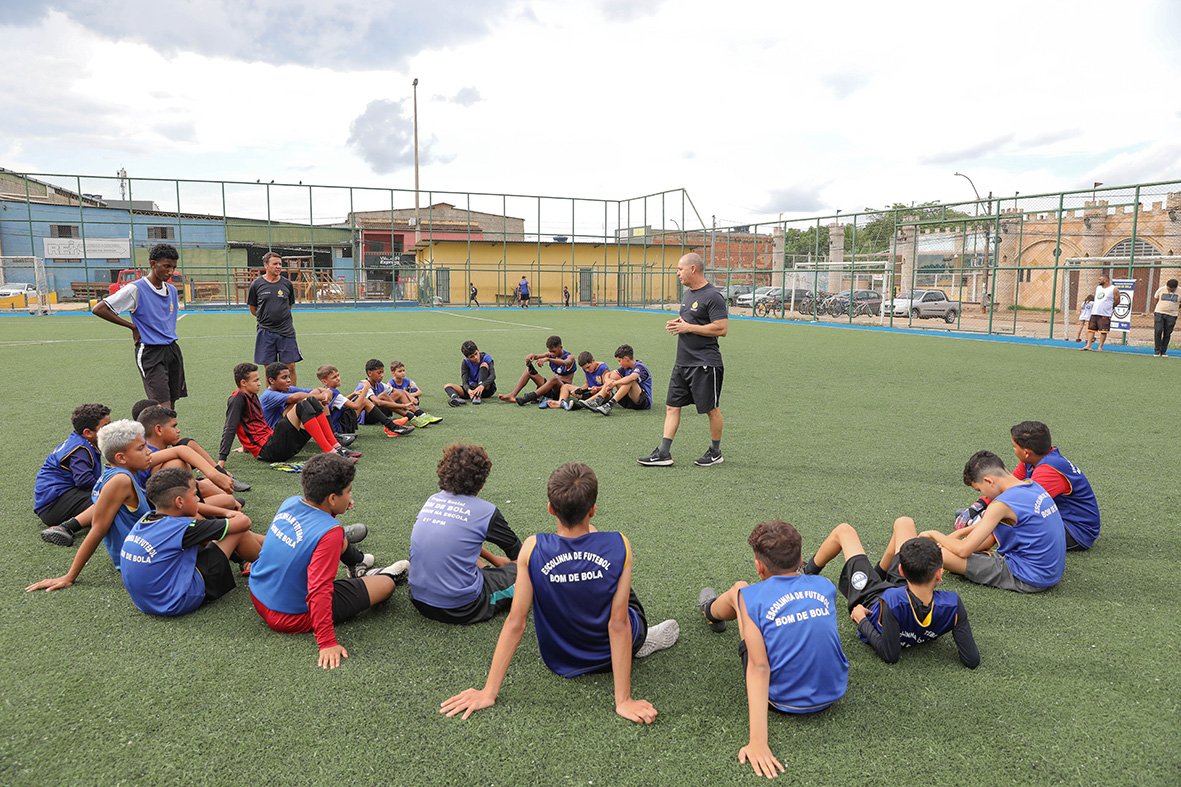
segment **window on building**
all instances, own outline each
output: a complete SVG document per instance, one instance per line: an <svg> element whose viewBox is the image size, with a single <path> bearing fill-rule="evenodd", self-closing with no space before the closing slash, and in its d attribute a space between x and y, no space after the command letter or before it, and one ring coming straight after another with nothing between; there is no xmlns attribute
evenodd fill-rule
<svg viewBox="0 0 1181 787"><path fill-rule="evenodd" d="M50 225L50 237L55 238L81 238L79 225Z"/></svg>
<svg viewBox="0 0 1181 787"><path fill-rule="evenodd" d="M147 229L147 238L150 240L175 240L175 228L171 226L149 226Z"/></svg>
<svg viewBox="0 0 1181 787"><path fill-rule="evenodd" d="M1110 257L1129 258L1133 250L1133 241L1130 237L1121 241L1109 250L1105 256ZM1155 256L1160 256L1160 252L1147 242L1141 239L1137 239L1134 244L1135 255L1137 258Z"/></svg>

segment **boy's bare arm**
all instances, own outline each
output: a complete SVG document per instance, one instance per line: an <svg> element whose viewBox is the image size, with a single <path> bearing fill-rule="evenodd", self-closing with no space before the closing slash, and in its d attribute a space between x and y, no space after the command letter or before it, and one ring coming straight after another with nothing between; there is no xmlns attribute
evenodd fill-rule
<svg viewBox="0 0 1181 787"><path fill-rule="evenodd" d="M1003 502L994 500L988 507L980 520L973 528L969 535L962 538L947 535L939 531L931 530L924 531L918 535L931 538L951 553L965 559L983 548L999 523L1006 518L1016 518L1011 509Z"/></svg>
<svg viewBox="0 0 1181 787"><path fill-rule="evenodd" d="M187 445L178 445L164 451L175 451L175 457L180 459L193 468L202 472L206 477L210 481L223 491L229 493L233 493L233 481L232 477L216 471L215 467L196 451Z"/></svg>
<svg viewBox="0 0 1181 787"><path fill-rule="evenodd" d="M738 759L740 763L749 763L757 775L771 778L783 772L784 768L771 752L768 741L768 715L770 666L764 638L757 624L750 617L741 593L738 593L738 612L742 637L747 649L747 663L746 682L748 701L749 743L740 749Z"/></svg>
<svg viewBox="0 0 1181 787"><path fill-rule="evenodd" d="M632 648L633 636L628 608L631 585L630 547L629 554L613 597L608 627L614 684L615 708L618 715L637 723L651 724L659 713L649 701L642 699L633 699L631 695Z"/></svg>
<svg viewBox="0 0 1181 787"><path fill-rule="evenodd" d="M96 503L90 530L77 552L67 573L59 577L40 581L27 587L26 592L43 589L49 591L67 588L74 584L84 567L108 532L119 507L135 496L130 477L123 474L119 474L107 480Z"/></svg>

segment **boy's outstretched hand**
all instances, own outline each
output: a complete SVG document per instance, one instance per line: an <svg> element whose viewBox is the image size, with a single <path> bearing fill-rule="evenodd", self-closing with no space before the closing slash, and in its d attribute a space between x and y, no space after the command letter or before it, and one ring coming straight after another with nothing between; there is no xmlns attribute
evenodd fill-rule
<svg viewBox="0 0 1181 787"><path fill-rule="evenodd" d="M339 644L331 647L320 649L318 657L318 666L329 670L338 668L344 659L348 659L348 652L344 647Z"/></svg>
<svg viewBox="0 0 1181 787"><path fill-rule="evenodd" d="M441 703L440 712L450 718L462 712L465 720L469 718L475 711L493 706L497 697L480 690L469 688Z"/></svg>
<svg viewBox="0 0 1181 787"><path fill-rule="evenodd" d="M738 755L739 763L749 763L756 774L771 779L784 771L784 767L774 756L766 744L750 744L741 748Z"/></svg>
<svg viewBox="0 0 1181 787"><path fill-rule="evenodd" d="M616 714L636 723L649 724L653 723L658 713L657 709L647 700L639 699L629 699L616 705Z"/></svg>
<svg viewBox="0 0 1181 787"><path fill-rule="evenodd" d="M63 576L39 581L26 587L26 592L31 592L37 590L41 590L52 591L67 588L73 585L74 581L67 576Z"/></svg>

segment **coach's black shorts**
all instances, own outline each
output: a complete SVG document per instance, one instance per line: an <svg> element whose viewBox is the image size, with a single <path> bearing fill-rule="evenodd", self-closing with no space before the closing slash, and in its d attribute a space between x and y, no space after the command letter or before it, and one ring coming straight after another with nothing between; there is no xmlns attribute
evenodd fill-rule
<svg viewBox="0 0 1181 787"><path fill-rule="evenodd" d="M259 327L256 333L254 360L256 364L264 365L278 361L285 364L296 363L303 360L295 335L285 336Z"/></svg>
<svg viewBox="0 0 1181 787"><path fill-rule="evenodd" d="M51 527L61 524L78 515L92 505L91 491L78 487L71 487L61 494L55 501L35 512L45 525Z"/></svg>
<svg viewBox="0 0 1181 787"><path fill-rule="evenodd" d="M719 407L723 380L723 367L697 366L674 366L670 376L666 404L671 407L683 407L695 403L697 412L701 414L707 413Z"/></svg>
<svg viewBox="0 0 1181 787"><path fill-rule="evenodd" d="M280 418L272 434L260 451L257 459L268 462L281 462L286 461L295 456L306 444L310 438L310 434L304 430L297 428L284 416Z"/></svg>
<svg viewBox="0 0 1181 787"><path fill-rule="evenodd" d="M177 342L173 342L167 345L151 345L136 343L135 348L135 360L142 377L144 390L147 398L162 402L168 401L174 404L181 398L187 397L187 391L182 353Z"/></svg>
<svg viewBox="0 0 1181 787"><path fill-rule="evenodd" d="M475 600L461 607L448 609L436 607L412 599L412 603L424 617L440 622L457 625L465 625L483 622L492 618L499 612L507 611L511 606L517 571L516 563L509 563L501 567L488 567L481 569L483 584L480 594Z"/></svg>
<svg viewBox="0 0 1181 787"><path fill-rule="evenodd" d="M838 590L847 600L850 613L857 604L869 608L888 588L905 585L905 581L897 572L898 559L896 555L889 572L883 571L880 566L873 563L863 554L853 556L846 561L838 581Z"/></svg>
<svg viewBox="0 0 1181 787"><path fill-rule="evenodd" d="M204 603L208 603L221 597L236 587L236 582L232 572L231 564L223 551L217 545L209 544L199 550L197 554L196 569L201 575L205 584L205 596Z"/></svg>

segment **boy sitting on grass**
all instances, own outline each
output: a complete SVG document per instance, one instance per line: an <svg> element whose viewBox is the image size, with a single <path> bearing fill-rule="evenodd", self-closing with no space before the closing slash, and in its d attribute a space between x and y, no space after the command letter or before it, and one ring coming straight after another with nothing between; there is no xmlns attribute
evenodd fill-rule
<svg viewBox="0 0 1181 787"><path fill-rule="evenodd" d="M220 474L229 476L232 482L234 492L251 491L251 485L236 478L223 467L217 465L216 461L194 438L181 436L174 444L190 447ZM158 401L151 399L140 399L131 408L131 420L138 420L143 411L150 407L158 405ZM151 448L150 429L146 429L145 436L148 440Z"/></svg>
<svg viewBox="0 0 1181 787"><path fill-rule="evenodd" d="M444 392L448 399L449 406L456 407L464 405L470 400L474 404L481 404L483 397L494 395L496 391L494 362L491 356L480 351L475 342L467 339L460 347L462 358L460 369L460 384L448 384L444 385Z"/></svg>
<svg viewBox="0 0 1181 787"><path fill-rule="evenodd" d="M963 473L963 482L991 501L977 522L947 535L935 530L924 531L920 535L934 539L942 548L945 568L977 584L1024 593L1042 592L1058 584L1064 575L1066 547L1065 527L1057 506L1050 494L1034 481L1021 481L1006 470L1002 459L988 451L978 451L968 460ZM995 541L997 548L995 553L982 551Z"/></svg>
<svg viewBox="0 0 1181 787"><path fill-rule="evenodd" d="M619 368L607 375L599 396L596 401L587 401L586 407L608 417L616 404L626 409L647 410L652 406L652 385L650 372L646 365L634 358L634 350L629 344L622 344L613 354L619 363Z"/></svg>
<svg viewBox="0 0 1181 787"><path fill-rule="evenodd" d="M319 651L317 665L324 669L336 669L349 654L335 639L335 626L388 599L407 576L409 562L404 560L362 576L335 580L338 565L350 549L349 535L335 519L352 507L352 486L355 475L355 464L332 452L311 457L304 465L301 475L303 494L290 497L282 503L267 532L258 558L252 565L249 584L253 605L268 627L280 633L315 633Z"/></svg>
<svg viewBox="0 0 1181 787"><path fill-rule="evenodd" d="M424 411L421 406L421 390L414 381L406 376L406 368L403 361L393 361L389 367L391 378L388 383L391 388L405 395L415 408L409 423L412 427L419 428L442 422L443 419Z"/></svg>
<svg viewBox="0 0 1181 787"><path fill-rule="evenodd" d="M79 405L71 415L73 432L49 454L36 476L34 487L34 512L47 527L40 533L43 541L60 546L72 546L76 533L91 524L93 513L92 490L102 472L102 459L97 446L97 432L110 421L110 408L101 404L94 403Z"/></svg>
<svg viewBox="0 0 1181 787"><path fill-rule="evenodd" d="M423 616L440 622L466 625L488 620L511 605L521 542L496 506L478 497L493 464L481 446L456 444L446 448L437 466L439 492L425 502L413 527L410 540L410 560L415 569L410 579L411 601ZM507 557L494 555L483 546L487 541L501 548ZM492 565L479 566L480 557Z"/></svg>
<svg viewBox="0 0 1181 787"><path fill-rule="evenodd" d="M962 600L955 592L934 589L943 581L942 550L933 540L917 537L915 521L908 516L895 519L890 540L878 564L874 566L869 562L856 530L847 523L838 524L821 545L816 554L804 567L803 574L818 575L829 561L841 553L845 560L837 588L847 600L850 616L857 625L858 637L871 646L882 660L891 664L899 662L902 648L919 645L951 632L962 664L972 670L980 664L980 657Z"/></svg>
<svg viewBox="0 0 1181 787"><path fill-rule="evenodd" d="M499 395L500 400L524 406L559 390L563 384L571 383L575 368L575 358L568 350L563 349L561 337L554 335L546 339L546 353L532 354L525 356L525 368L511 393ZM535 363L548 363L553 374L548 380L537 370ZM521 394L522 389L531 381L536 385L536 390Z"/></svg>
<svg viewBox="0 0 1181 787"><path fill-rule="evenodd" d="M232 495L233 479L228 475L217 472L214 464L206 460L194 447L192 443L182 444L176 411L154 404L142 410L136 420L144 427L146 441L151 457L149 468L137 474L137 481L145 490L150 476L162 468L168 468L201 471L206 477L197 483L198 493L202 501L214 506L232 510L240 510L242 506L240 501Z"/></svg>
<svg viewBox="0 0 1181 787"><path fill-rule="evenodd" d="M99 429L97 437L98 446L106 465L92 492L94 509L90 530L77 551L68 572L62 576L37 582L27 587L26 591L43 590L51 591L72 586L100 543L104 544L116 568L120 569L120 554L124 541L134 526L150 509L145 496L135 477L136 472L147 469L150 461L150 453L146 445L143 427L137 421L121 420L109 423Z"/></svg>
<svg viewBox="0 0 1181 787"><path fill-rule="evenodd" d="M414 427L406 427L406 418L395 422L369 395L370 389L368 381L363 381L355 391L346 396L340 392L341 377L338 368L332 365L322 365L317 370L317 376L323 387L329 391L330 395L327 407L327 416L336 437L354 435L357 427L362 422L377 423L382 425L387 436L392 437L410 433Z"/></svg>
<svg viewBox="0 0 1181 787"><path fill-rule="evenodd" d="M606 363L596 361L592 353L585 350L578 355L578 365L584 372L586 383L584 387L577 387L571 382L560 385L558 399L546 399L539 402L539 407L560 408L567 411L584 407L590 408L591 403L602 404L598 397L602 391L610 370Z"/></svg>
<svg viewBox="0 0 1181 787"><path fill-rule="evenodd" d="M514 600L498 640L484 689L470 688L441 703L441 712L450 717L462 713L464 720L477 710L494 705L510 663L524 632L531 607L542 659L552 671L566 678L610 669L613 675L616 713L634 722L651 724L658 713L649 701L631 697L631 661L672 646L680 635L676 620L665 621L649 629L643 609L631 586L632 562L630 542L619 532L598 532L591 524L598 493L597 477L587 465L569 462L557 468L548 479L549 512L557 518L556 533L540 533L527 539L519 554Z"/></svg>
<svg viewBox="0 0 1181 787"><path fill-rule="evenodd" d="M250 531L251 520L242 512L226 510L224 517L200 518L197 484L190 471L178 468L164 468L154 472L143 491L154 508L135 525L123 543L120 562L123 582L137 609L146 614L161 616L184 615L226 594L237 586L229 563L232 556L240 562L256 560L264 537Z"/></svg>
<svg viewBox="0 0 1181 787"><path fill-rule="evenodd" d="M727 621L737 619L741 639L739 651L746 683L749 715L749 743L739 750L739 762L749 762L756 774L770 778L785 770L769 749L767 727L768 705L783 713L804 714L824 710L841 698L847 689L848 663L840 644L835 614L836 589L827 578L801 574L802 539L794 526L778 519L757 524L747 540L754 552L755 568L760 580L752 585L740 580L719 597L712 588L703 588L698 599L698 606L713 631L725 631Z"/></svg>

